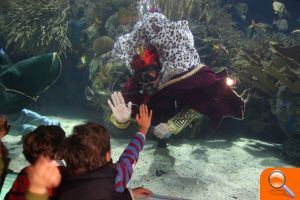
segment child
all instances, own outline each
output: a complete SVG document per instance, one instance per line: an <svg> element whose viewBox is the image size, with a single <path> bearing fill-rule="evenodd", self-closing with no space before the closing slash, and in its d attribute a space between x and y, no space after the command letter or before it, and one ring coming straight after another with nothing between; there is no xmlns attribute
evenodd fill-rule
<svg viewBox="0 0 300 200"><path fill-rule="evenodd" d="M42 156L47 157L52 160L54 160L58 149L65 137L65 133L60 127L51 125L52 126L48 126L42 125L37 128L32 132L26 135L23 140L23 153L27 161L32 165L34 165L38 159ZM22 169L9 192L8 192L4 200L25 200L25 193L29 186L29 182L27 172L28 167L24 167L26 168ZM50 187L48 191L50 197L53 196L53 191Z"/></svg>
<svg viewBox="0 0 300 200"><path fill-rule="evenodd" d="M64 177L58 191L58 199L62 200L77 199L75 200L88 199L114 199L112 200L123 199L125 200L129 199L149 197L153 192L143 188L136 188L132 190L125 188L130 179L133 172L133 166L138 161L139 153L142 150L151 121L152 115L152 111L148 112L147 106L143 105L139 107L139 113L136 117L136 120L139 126L139 131L125 149L117 163L113 163L111 158L110 137L108 132L103 126L93 123L89 123L74 127L73 134L65 140L66 142L63 147L62 156L66 163L68 172L71 175L68 177Z"/></svg>
<svg viewBox="0 0 300 200"><path fill-rule="evenodd" d="M8 155L7 150L2 142L2 138L9 132L10 126L11 125L8 125L7 119L5 116L1 116L0 114L0 192L4 181L4 179L6 175L7 167L8 167L9 159L7 156Z"/></svg>

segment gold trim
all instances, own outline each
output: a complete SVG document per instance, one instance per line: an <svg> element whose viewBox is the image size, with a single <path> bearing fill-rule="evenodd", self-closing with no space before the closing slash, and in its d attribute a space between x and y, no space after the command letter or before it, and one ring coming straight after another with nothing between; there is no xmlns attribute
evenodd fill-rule
<svg viewBox="0 0 300 200"><path fill-rule="evenodd" d="M110 119L110 120L112 124L114 124L117 128L121 129L125 129L128 128L131 123L131 120L129 120L125 123L124 124L118 123L116 119L112 113Z"/></svg>
<svg viewBox="0 0 300 200"><path fill-rule="evenodd" d="M43 90L39 93L38 94L38 95L34 97L26 94L26 93L16 90L7 88L6 86L0 83L0 86L6 91L13 92L24 96L34 101L36 101L39 97L39 95L47 90L57 81L61 74L62 70L62 64L61 60L56 52L53 53L53 54L52 63L51 63L52 65L55 60L55 58L56 56L59 61L60 65L60 69L59 74L55 80L51 83Z"/></svg>
<svg viewBox="0 0 300 200"><path fill-rule="evenodd" d="M167 122L168 128L171 134L176 135L180 132L186 127L193 121L201 116L202 114L193 109L184 109L178 113L170 119Z"/></svg>
<svg viewBox="0 0 300 200"><path fill-rule="evenodd" d="M158 89L159 90L163 89L168 86L175 83L185 79L193 75L197 72L203 67L207 65L201 64L198 65L198 66L193 69L189 72L185 74L184 75L179 77L175 79L173 79L159 86Z"/></svg>

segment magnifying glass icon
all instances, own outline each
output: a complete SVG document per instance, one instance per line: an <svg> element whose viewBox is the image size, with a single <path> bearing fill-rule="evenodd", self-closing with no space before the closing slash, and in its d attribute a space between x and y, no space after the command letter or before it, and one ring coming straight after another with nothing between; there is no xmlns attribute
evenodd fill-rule
<svg viewBox="0 0 300 200"><path fill-rule="evenodd" d="M288 193L290 197L294 198L295 196L294 192L285 185L286 181L286 177L285 176L282 172L278 170L275 170L271 173L270 173L268 181L269 181L269 183L272 187L277 189L282 188Z"/></svg>

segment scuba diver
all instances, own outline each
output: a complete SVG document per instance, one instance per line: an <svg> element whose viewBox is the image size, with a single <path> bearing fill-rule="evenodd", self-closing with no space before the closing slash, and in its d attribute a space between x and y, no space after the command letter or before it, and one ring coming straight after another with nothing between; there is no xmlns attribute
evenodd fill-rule
<svg viewBox="0 0 300 200"><path fill-rule="evenodd" d="M226 69L216 73L208 67L200 62L200 58L194 46L193 36L189 29L187 21L182 21L174 22L169 20L163 15L159 13L148 13L136 24L132 33L120 37L115 44L112 55L127 63L129 70L133 76L127 82L123 88L122 92L116 92L111 95L111 99L108 103L112 111L111 120L113 124L119 128L127 128L131 122L130 118L135 116L138 105L145 104L153 111L153 116L152 125L155 125L154 134L161 139L165 139L177 134L193 121L199 117L206 116L210 119L210 125L212 129L217 129L224 116L228 116L243 120L244 110L244 101L231 89Z"/></svg>
<svg viewBox="0 0 300 200"><path fill-rule="evenodd" d="M26 59L14 64L10 59L1 43L0 46L0 115L6 115L11 126L11 132L15 132L22 135L31 131L40 125L60 125L59 121L52 120L35 112L25 108L33 102L37 100L40 94L47 90L50 86L56 82L61 72L61 61L56 53L51 53Z"/></svg>

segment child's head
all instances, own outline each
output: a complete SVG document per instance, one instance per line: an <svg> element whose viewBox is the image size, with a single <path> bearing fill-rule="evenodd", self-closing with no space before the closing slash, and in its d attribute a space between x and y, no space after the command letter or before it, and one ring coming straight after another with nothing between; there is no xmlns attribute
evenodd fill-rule
<svg viewBox="0 0 300 200"><path fill-rule="evenodd" d="M106 164L110 161L110 137L108 132L105 127L98 124L92 123L86 123L86 124L75 126L73 130L73 134L67 138L62 148L62 157L65 161L69 172L72 175L79 175L98 168Z"/></svg>
<svg viewBox="0 0 300 200"><path fill-rule="evenodd" d="M65 133L62 128L58 126L50 125L42 125L38 127L33 131L26 135L25 136L23 140L23 153L25 157L29 163L34 164L38 159L41 156L50 157L48 158L54 160L58 149L60 145L61 145L65 138Z"/></svg>
<svg viewBox="0 0 300 200"><path fill-rule="evenodd" d="M10 128L10 125L8 125L8 122L6 117L2 115L0 115L0 139L5 135L7 134Z"/></svg>

